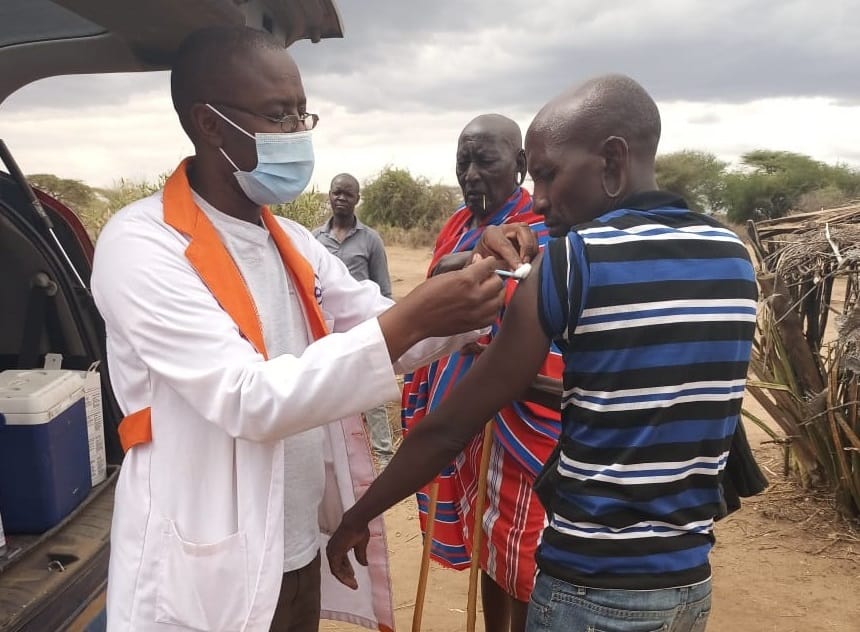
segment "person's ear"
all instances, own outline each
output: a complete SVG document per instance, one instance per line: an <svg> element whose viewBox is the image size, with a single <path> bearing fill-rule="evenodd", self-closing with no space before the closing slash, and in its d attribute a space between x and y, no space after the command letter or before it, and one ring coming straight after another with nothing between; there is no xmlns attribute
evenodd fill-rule
<svg viewBox="0 0 860 632"><path fill-rule="evenodd" d="M357 206L360 201L361 197L360 194L357 194L356 196L356 200L355 205Z"/></svg>
<svg viewBox="0 0 860 632"><path fill-rule="evenodd" d="M602 185L605 195L613 200L621 196L627 188L629 181L629 145L624 138L616 136L610 136L602 143L601 152L604 164L604 170L602 176Z"/></svg>
<svg viewBox="0 0 860 632"><path fill-rule="evenodd" d="M223 144L223 139L221 121L217 114L208 106L202 103L196 103L191 106L189 114L190 125L193 136L197 138L201 143L214 147L221 147Z"/></svg>
<svg viewBox="0 0 860 632"><path fill-rule="evenodd" d="M525 151L521 148L518 153L516 161L518 177L517 186L522 185L526 177L527 173L527 161Z"/></svg>

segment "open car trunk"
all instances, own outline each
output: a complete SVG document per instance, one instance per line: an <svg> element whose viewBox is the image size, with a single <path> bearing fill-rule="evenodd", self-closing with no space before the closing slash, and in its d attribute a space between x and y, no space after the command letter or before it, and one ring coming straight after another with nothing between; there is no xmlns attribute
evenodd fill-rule
<svg viewBox="0 0 860 632"><path fill-rule="evenodd" d="M93 488L83 502L65 519L45 534L7 535L6 553L0 557L0 630L61 630L105 588L107 570L108 540L112 506L112 491L122 456L116 428L122 416L111 393L104 352L104 328L88 289L93 246L76 215L46 195L37 195L48 220L39 217L21 185L4 172L0 175L0 350L0 370L42 368L47 353L62 354L62 368L84 370L98 361L101 374L106 453L110 467L108 480ZM48 229L48 222L53 228L53 236Z"/></svg>
<svg viewBox="0 0 860 632"><path fill-rule="evenodd" d="M100 372L108 478L94 488L76 509L44 534L7 535L7 549L0 553L0 632L50 632L69 629L82 630L103 609L114 487L123 456L116 429L122 417L111 390L105 352L104 324L88 290L94 246L74 212L42 192L33 192L7 154L0 176L0 370L43 368L47 353L62 355L62 368L84 370L97 362ZM246 24L269 31L289 45L296 40L343 36L334 0L7 0L0 2L0 103L16 89L40 78L64 74L166 70L179 43L190 31L213 24ZM20 166L29 173L40 171L39 164Z"/></svg>

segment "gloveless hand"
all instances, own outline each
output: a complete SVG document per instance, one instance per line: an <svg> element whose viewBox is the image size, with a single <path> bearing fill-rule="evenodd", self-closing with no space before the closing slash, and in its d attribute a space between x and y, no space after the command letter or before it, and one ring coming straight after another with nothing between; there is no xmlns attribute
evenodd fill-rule
<svg viewBox="0 0 860 632"><path fill-rule="evenodd" d="M538 244L536 235L526 223L512 223L495 226L489 226L485 228L480 239L473 252L485 257L493 257L504 262L513 271L522 264L531 262L538 253Z"/></svg>
<svg viewBox="0 0 860 632"><path fill-rule="evenodd" d="M445 273L432 277L420 285L401 302L408 303L424 336L448 336L484 327L493 323L504 302L504 284L495 273L498 262L492 258L481 259L480 255L475 255L475 262L464 269Z"/></svg>
<svg viewBox="0 0 860 632"><path fill-rule="evenodd" d="M332 574L344 585L354 590L358 588L358 585L353 568L348 556L350 550L354 551L357 562L363 566L368 566L367 555L367 547L369 540L369 531L366 523L357 525L353 524L349 519L349 512L346 513L342 521L328 542L326 552Z"/></svg>

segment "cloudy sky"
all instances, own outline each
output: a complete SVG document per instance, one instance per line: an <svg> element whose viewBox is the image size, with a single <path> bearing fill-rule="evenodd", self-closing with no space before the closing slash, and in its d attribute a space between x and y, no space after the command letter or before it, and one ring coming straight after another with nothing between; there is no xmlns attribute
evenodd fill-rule
<svg viewBox="0 0 860 632"><path fill-rule="evenodd" d="M575 0L443 0L406 2L402 0L337 0L347 37L314 44L300 42L291 47L303 74L310 109L322 117L314 138L317 160L314 183L325 191L333 174L348 170L364 181L389 163L436 181L454 184L454 156L458 132L476 114L495 111L513 117L525 128L543 103L566 88L599 73L620 72L635 77L656 97L663 116L662 153L687 148L708 150L731 162L750 148L772 148L803 152L828 162L841 161L860 166L860 0ZM27 173L48 172L105 186L120 178L147 178L171 169L190 149L171 109L167 73L51 78L21 89L0 106L0 131Z"/></svg>

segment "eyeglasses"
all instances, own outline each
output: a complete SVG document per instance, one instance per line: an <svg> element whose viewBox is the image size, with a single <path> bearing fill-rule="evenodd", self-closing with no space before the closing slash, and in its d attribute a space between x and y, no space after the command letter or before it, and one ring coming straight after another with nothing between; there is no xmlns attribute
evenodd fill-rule
<svg viewBox="0 0 860 632"><path fill-rule="evenodd" d="M240 107L219 103L214 103L216 105L241 112L253 116L264 119L279 125L282 132L290 133L313 130L317 125L319 121L319 117L316 113L285 114L278 116L270 116L250 111Z"/></svg>

